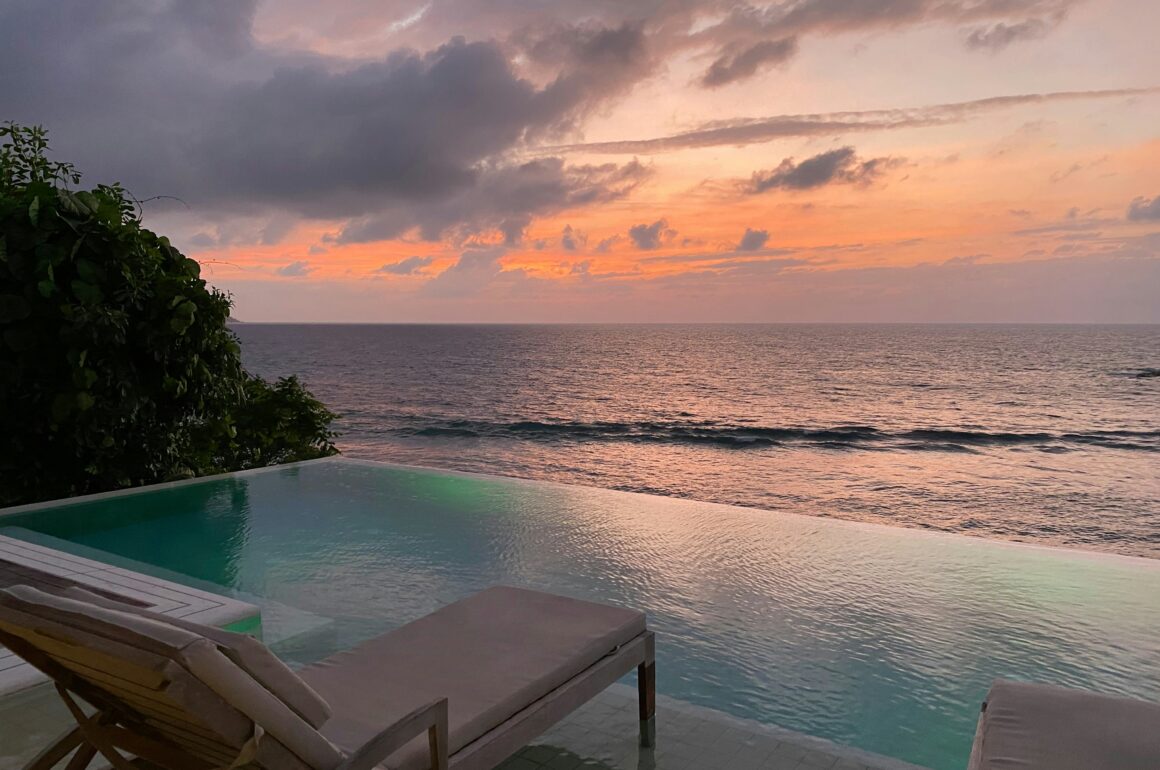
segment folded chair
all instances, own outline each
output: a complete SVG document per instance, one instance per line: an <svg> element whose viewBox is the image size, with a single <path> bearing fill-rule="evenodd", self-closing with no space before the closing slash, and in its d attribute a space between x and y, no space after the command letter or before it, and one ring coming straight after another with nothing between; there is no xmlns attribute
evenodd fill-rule
<svg viewBox="0 0 1160 770"><path fill-rule="evenodd" d="M167 770L218 770L247 767L275 770L361 770L378 767L394 770L483 770L495 766L625 674L638 668L642 746L654 744L655 695L654 638L640 612L517 588L493 587L295 674L255 639L127 606L72 587L58 595L20 585L0 591L0 642L50 677L77 726L41 752L25 770L47 770L69 757L68 770L84 768L99 754L117 770L129 770L138 759Z"/></svg>

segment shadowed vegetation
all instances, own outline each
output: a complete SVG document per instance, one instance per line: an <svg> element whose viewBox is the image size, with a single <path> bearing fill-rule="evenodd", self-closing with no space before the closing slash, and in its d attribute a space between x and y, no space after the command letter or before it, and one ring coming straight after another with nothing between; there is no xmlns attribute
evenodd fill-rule
<svg viewBox="0 0 1160 770"><path fill-rule="evenodd" d="M88 191L73 191L81 177L71 164L47 160L47 133L40 128L0 124L0 405L0 505L8 505L325 456L335 453L330 426L335 416L292 376L271 384L243 369L238 339L226 325L232 300L200 278L200 265L174 248L167 239L142 227L138 204L120 185L100 185Z"/></svg>

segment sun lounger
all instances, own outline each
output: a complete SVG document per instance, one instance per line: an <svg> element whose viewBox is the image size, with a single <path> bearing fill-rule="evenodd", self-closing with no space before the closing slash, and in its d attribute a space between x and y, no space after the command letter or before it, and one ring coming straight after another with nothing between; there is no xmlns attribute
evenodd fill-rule
<svg viewBox="0 0 1160 770"><path fill-rule="evenodd" d="M0 642L51 677L78 725L28 764L28 770L46 770L72 755L68 770L83 768L98 753L117 770L131 767L126 754L172 770L205 770L246 766L283 770L363 770L369 768L482 770L493 767L635 667L638 671L642 746L654 743L654 639L642 613L523 589L499 587L484 591L295 674L257 640L127 606L74 588L57 595L20 585L0 592Z"/></svg>
<svg viewBox="0 0 1160 770"><path fill-rule="evenodd" d="M1160 704L1098 694L1055 686L996 680L989 692L979 719L969 770L1156 770L1160 767Z"/></svg>

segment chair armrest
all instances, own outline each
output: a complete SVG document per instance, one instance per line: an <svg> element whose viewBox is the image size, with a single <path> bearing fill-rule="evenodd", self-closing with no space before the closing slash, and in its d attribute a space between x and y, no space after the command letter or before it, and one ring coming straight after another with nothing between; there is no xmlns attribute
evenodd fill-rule
<svg viewBox="0 0 1160 770"><path fill-rule="evenodd" d="M393 753L425 730L428 732L432 770L446 770L448 763L448 701L443 698L416 709L386 728L345 759L335 770L371 770Z"/></svg>

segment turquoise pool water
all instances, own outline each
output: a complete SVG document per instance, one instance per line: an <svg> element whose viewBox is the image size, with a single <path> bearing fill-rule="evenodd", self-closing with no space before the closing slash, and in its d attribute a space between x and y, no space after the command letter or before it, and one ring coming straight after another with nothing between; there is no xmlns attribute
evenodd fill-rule
<svg viewBox="0 0 1160 770"><path fill-rule="evenodd" d="M323 627L276 645L280 654L304 664L495 583L516 584L646 609L658 637L658 689L683 700L787 727L942 770L964 768L979 703L993 677L1026 678L1160 700L1160 564L1147 560L1094 555L604 490L337 460L213 479L0 517L0 531L19 536L19 527L205 581L328 620Z"/></svg>

